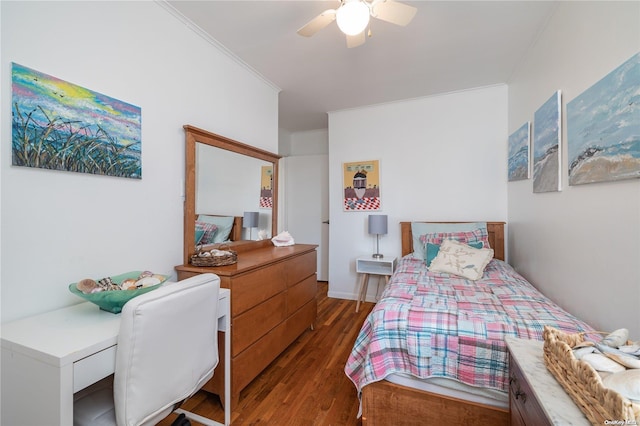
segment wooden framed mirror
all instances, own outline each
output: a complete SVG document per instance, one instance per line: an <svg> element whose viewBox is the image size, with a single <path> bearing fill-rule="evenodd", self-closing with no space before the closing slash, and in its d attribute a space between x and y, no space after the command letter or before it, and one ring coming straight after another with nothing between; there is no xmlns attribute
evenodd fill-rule
<svg viewBox="0 0 640 426"><path fill-rule="evenodd" d="M221 216L234 217L233 241L229 243L235 250L240 251L256 248L270 244L270 237L277 235L278 177L278 161L281 157L270 152L185 124L185 181L183 262L188 265L190 257L196 250L196 220L199 215ZM242 239L242 215L247 211L260 213L259 228L266 232L268 239L260 241ZM264 188L264 175L270 171L271 201L263 206L260 193ZM247 201L247 194L255 194Z"/></svg>

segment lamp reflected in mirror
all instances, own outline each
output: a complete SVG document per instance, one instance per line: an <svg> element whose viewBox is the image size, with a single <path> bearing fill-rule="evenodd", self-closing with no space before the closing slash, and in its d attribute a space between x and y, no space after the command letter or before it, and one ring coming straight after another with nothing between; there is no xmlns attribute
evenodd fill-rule
<svg viewBox="0 0 640 426"><path fill-rule="evenodd" d="M253 241L252 234L252 229L259 226L259 212L244 212L243 219L243 228L248 228L249 230L249 239Z"/></svg>

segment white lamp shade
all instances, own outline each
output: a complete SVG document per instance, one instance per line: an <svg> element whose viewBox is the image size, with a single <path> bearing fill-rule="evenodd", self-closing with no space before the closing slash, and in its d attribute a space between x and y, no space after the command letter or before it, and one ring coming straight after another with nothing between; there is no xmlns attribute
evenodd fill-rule
<svg viewBox="0 0 640 426"><path fill-rule="evenodd" d="M259 222L259 212L244 212L243 219L243 227L246 228L250 228L257 227Z"/></svg>
<svg viewBox="0 0 640 426"><path fill-rule="evenodd" d="M387 215L368 215L368 230L369 234L379 234L377 235L387 234Z"/></svg>
<svg viewBox="0 0 640 426"><path fill-rule="evenodd" d="M370 17L370 12L368 6L360 0L354 0L346 2L336 11L336 22L341 31L346 34L352 36L359 34L367 27Z"/></svg>

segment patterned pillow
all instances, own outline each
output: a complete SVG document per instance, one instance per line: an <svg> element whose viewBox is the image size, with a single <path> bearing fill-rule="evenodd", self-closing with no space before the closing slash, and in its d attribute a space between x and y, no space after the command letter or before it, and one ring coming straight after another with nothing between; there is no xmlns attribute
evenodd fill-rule
<svg viewBox="0 0 640 426"><path fill-rule="evenodd" d="M474 281L483 277L484 270L493 257L495 252L491 249L476 249L462 243L452 240L446 240L441 243L439 254L433 260L428 270L436 272L444 272L460 276Z"/></svg>
<svg viewBox="0 0 640 426"><path fill-rule="evenodd" d="M442 232L425 234L420 236L420 241L424 247L428 243L439 245L445 240L454 240L466 244L474 242L482 242L484 248L491 248L488 239L488 232L486 228L479 228L471 231L453 232Z"/></svg>
<svg viewBox="0 0 640 426"><path fill-rule="evenodd" d="M426 256L425 260L428 268L430 266L432 261L437 255L439 253L440 247L438 244L426 243ZM475 242L469 242L468 245L474 248L479 249L484 248L484 243L480 241Z"/></svg>
<svg viewBox="0 0 640 426"><path fill-rule="evenodd" d="M199 231L205 231L201 239L195 244L202 244L200 245L208 244L212 244L214 241L214 237L216 232L218 228L215 224L196 220L196 242Z"/></svg>
<svg viewBox="0 0 640 426"><path fill-rule="evenodd" d="M413 248L413 258L424 259L425 257L425 244L420 242L420 236L427 234L460 232L467 231L471 231L482 228L486 230L487 226L487 222L472 222L450 223L424 222L411 222L411 228Z"/></svg>

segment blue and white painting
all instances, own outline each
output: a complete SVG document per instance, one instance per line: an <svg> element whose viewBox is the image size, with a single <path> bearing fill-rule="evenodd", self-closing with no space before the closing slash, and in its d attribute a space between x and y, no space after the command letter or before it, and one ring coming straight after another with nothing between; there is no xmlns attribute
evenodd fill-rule
<svg viewBox="0 0 640 426"><path fill-rule="evenodd" d="M569 165L569 184L574 185L597 182L627 179L640 177L640 52L567 104L567 129Z"/></svg>
<svg viewBox="0 0 640 426"><path fill-rule="evenodd" d="M12 165L21 166L141 179L141 108L17 64L12 63Z"/></svg>
<svg viewBox="0 0 640 426"><path fill-rule="evenodd" d="M561 91L557 91L534 113L533 136L533 154L534 158L533 181L533 192L536 193L560 191L561 183L561 153L560 149L561 133Z"/></svg>
<svg viewBox="0 0 640 426"><path fill-rule="evenodd" d="M509 136L508 143L508 181L515 181L528 179L530 176L529 157L530 137L530 122L527 122Z"/></svg>

